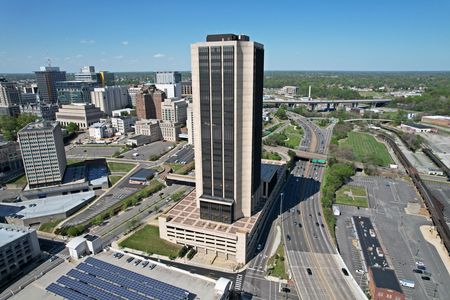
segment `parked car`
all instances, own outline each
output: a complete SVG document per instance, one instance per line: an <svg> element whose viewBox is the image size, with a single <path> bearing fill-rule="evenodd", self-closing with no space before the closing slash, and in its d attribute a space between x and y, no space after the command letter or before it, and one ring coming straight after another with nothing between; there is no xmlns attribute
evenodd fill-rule
<svg viewBox="0 0 450 300"><path fill-rule="evenodd" d="M133 261L135 259L133 257L129 257L126 261L128 262L126 263L129 263Z"/></svg>
<svg viewBox="0 0 450 300"><path fill-rule="evenodd" d="M139 265L142 261L141 259L138 259L134 262L135 266Z"/></svg>
<svg viewBox="0 0 450 300"><path fill-rule="evenodd" d="M312 270L309 268L307 268L307 271L308 275L312 275Z"/></svg>
<svg viewBox="0 0 450 300"><path fill-rule="evenodd" d="M145 268L149 263L148 261L144 261L141 266L143 267L141 268Z"/></svg>

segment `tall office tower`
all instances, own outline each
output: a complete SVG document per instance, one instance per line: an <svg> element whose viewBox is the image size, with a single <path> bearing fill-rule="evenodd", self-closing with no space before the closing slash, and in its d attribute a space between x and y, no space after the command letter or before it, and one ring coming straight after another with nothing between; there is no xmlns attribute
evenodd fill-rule
<svg viewBox="0 0 450 300"><path fill-rule="evenodd" d="M39 71L35 71L35 74L38 87L38 91L41 101L45 103L57 103L57 95L55 83L59 81L66 81L66 71L60 71L59 67L53 67L47 66L49 67L41 67Z"/></svg>
<svg viewBox="0 0 450 300"><path fill-rule="evenodd" d="M229 223L243 217L250 217L255 210L260 197L262 118L264 51L263 45L249 40L249 36L229 34L207 35L206 42L191 44L192 82L194 114L196 185L197 205L200 209L200 218Z"/></svg>
<svg viewBox="0 0 450 300"><path fill-rule="evenodd" d="M97 82L98 82L100 87L111 86L113 86L115 82L115 74L107 71L99 71L101 72L97 73Z"/></svg>
<svg viewBox="0 0 450 300"><path fill-rule="evenodd" d="M58 122L41 121L37 121L26 126L18 132L18 138L22 154L23 163L30 188L35 188L54 185L62 183L63 178L66 167L66 158L62 132Z"/></svg>
<svg viewBox="0 0 450 300"><path fill-rule="evenodd" d="M193 104L191 100L188 104L187 111L187 120L186 125L188 132L188 144L194 145L194 123L193 108Z"/></svg>
<svg viewBox="0 0 450 300"><path fill-rule="evenodd" d="M181 75L179 72L173 71L175 72L156 72L156 83L159 84L173 84L181 82Z"/></svg>
<svg viewBox="0 0 450 300"><path fill-rule="evenodd" d="M135 99L136 107L136 112L138 119L161 119L161 107L162 103L166 97L164 92L159 91L154 89L154 87L147 87L142 90L136 94L136 101Z"/></svg>
<svg viewBox="0 0 450 300"><path fill-rule="evenodd" d="M128 91L127 87L117 86L107 86L100 88L95 88L94 91L91 91L91 99L92 103L102 111L109 116L111 116L113 110L116 110L124 108L128 105Z"/></svg>
<svg viewBox="0 0 450 300"><path fill-rule="evenodd" d="M75 74L75 81L80 81L89 82L93 82L91 81L97 82L97 74L95 71L95 67L93 66L85 66L80 69L80 72L76 73Z"/></svg>
<svg viewBox="0 0 450 300"><path fill-rule="evenodd" d="M19 105L21 100L21 94L15 82L9 82L4 78L0 76L0 115L4 115L15 116L20 113Z"/></svg>

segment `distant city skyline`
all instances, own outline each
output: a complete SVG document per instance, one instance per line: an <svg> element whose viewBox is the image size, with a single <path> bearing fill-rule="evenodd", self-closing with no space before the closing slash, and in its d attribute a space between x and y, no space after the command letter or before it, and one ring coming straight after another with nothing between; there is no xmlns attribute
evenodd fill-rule
<svg viewBox="0 0 450 300"><path fill-rule="evenodd" d="M346 71L441 71L450 70L450 2L442 0L432 1L381 1L366 3L358 1L315 1L311 3L292 1L277 3L270 1L229 1L224 3L172 1L148 2L130 0L125 2L91 1L62 2L54 0L36 2L28 0L4 1L0 15L0 25L5 28L2 32L0 55L0 73L30 73L47 64L47 58L51 59L53 65L71 73L86 65L94 65L97 70L108 70L113 72L173 70L190 71L190 44L201 39L207 34L234 32L248 35L264 44L266 53L265 70Z"/></svg>

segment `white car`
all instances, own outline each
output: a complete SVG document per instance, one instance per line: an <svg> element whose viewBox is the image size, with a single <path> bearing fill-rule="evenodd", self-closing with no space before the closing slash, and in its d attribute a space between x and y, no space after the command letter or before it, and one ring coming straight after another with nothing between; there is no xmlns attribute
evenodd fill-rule
<svg viewBox="0 0 450 300"><path fill-rule="evenodd" d="M257 247L257 251L260 251L262 249L262 245L260 244L258 244Z"/></svg>
<svg viewBox="0 0 450 300"><path fill-rule="evenodd" d="M364 271L360 269L357 269L356 272L358 274L364 274Z"/></svg>

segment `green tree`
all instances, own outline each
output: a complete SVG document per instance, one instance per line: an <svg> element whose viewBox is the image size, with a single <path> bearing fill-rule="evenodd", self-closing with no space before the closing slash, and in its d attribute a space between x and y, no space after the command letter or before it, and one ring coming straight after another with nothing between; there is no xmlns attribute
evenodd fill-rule
<svg viewBox="0 0 450 300"><path fill-rule="evenodd" d="M76 124L72 122L70 122L66 127L67 130L69 134L76 132L79 130L79 126Z"/></svg>

